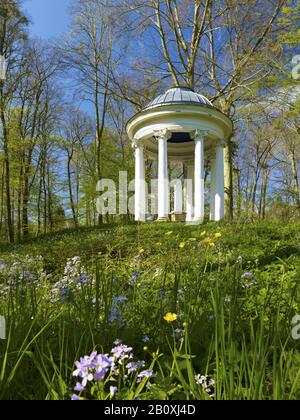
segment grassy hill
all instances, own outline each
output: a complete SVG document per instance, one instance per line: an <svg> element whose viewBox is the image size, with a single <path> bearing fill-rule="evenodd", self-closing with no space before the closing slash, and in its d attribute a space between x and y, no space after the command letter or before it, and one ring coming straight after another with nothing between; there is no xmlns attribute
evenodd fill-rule
<svg viewBox="0 0 300 420"><path fill-rule="evenodd" d="M72 375L75 361L95 350L99 355L108 354L116 338L130 346L137 359L130 359L136 368L133 372L129 371L126 348L122 348L124 360L121 364L126 375L118 379L118 389L112 398L109 394L113 376L119 375L111 365L99 381L92 365L93 380L76 389L76 398L99 399L111 398L124 399L300 399L300 367L299 342L292 333L294 316L300 313L299 285L300 273L300 224L211 224L196 226L150 223L62 231L13 246L2 244L0 248L0 313L7 320L7 338L0 341L0 398L19 399L70 399L76 382Z"/></svg>

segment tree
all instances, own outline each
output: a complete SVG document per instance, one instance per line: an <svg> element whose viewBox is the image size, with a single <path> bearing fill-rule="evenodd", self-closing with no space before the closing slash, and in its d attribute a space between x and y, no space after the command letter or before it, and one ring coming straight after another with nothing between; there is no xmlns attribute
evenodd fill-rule
<svg viewBox="0 0 300 420"><path fill-rule="evenodd" d="M8 238L10 242L14 242L14 230L12 210L11 200L10 177L9 135L8 133L9 129L7 119L7 110L11 101L12 101L14 92L21 76L16 70L24 42L26 39L26 28L28 24L28 20L21 11L20 6L20 2L16 0L2 0L0 7L0 56L4 56L7 61L7 68L6 79L0 79L0 117L2 125L2 137L4 157L5 194L6 204L6 219Z"/></svg>

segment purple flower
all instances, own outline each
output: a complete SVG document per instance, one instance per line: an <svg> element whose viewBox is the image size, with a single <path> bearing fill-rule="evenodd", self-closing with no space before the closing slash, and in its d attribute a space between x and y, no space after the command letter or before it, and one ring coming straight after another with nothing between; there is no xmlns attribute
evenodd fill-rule
<svg viewBox="0 0 300 420"><path fill-rule="evenodd" d="M76 279L75 283L84 284L88 284L90 281L90 277L86 275L87 276L80 276Z"/></svg>
<svg viewBox="0 0 300 420"><path fill-rule="evenodd" d="M110 386L110 396L113 398L117 392L118 390L118 388L113 386Z"/></svg>
<svg viewBox="0 0 300 420"><path fill-rule="evenodd" d="M139 383L145 378L150 379L155 377L157 375L151 370L145 370L141 372L138 376L137 384L138 383Z"/></svg>
<svg viewBox="0 0 300 420"><path fill-rule="evenodd" d="M133 349L132 348L122 344L118 346L114 348L113 348L111 352L114 358L118 360L120 364L125 360L130 358L130 356L128 354L129 352L130 354Z"/></svg>
<svg viewBox="0 0 300 420"><path fill-rule="evenodd" d="M163 291L160 291L159 296L160 298L164 298L166 295L167 294Z"/></svg>
<svg viewBox="0 0 300 420"><path fill-rule="evenodd" d="M78 382L74 388L74 391L79 392L85 391L83 390L85 389L82 384L79 383Z"/></svg>
<svg viewBox="0 0 300 420"><path fill-rule="evenodd" d="M144 343L148 343L150 340L150 338L146 335L145 335L142 340Z"/></svg>
<svg viewBox="0 0 300 420"><path fill-rule="evenodd" d="M247 272L243 274L242 277L243 278L250 278L254 275L253 274L252 272Z"/></svg>
<svg viewBox="0 0 300 420"><path fill-rule="evenodd" d="M78 396L75 394L74 394L71 399L73 401L81 401L82 399Z"/></svg>
<svg viewBox="0 0 300 420"><path fill-rule="evenodd" d="M102 381L112 366L112 362L108 355L97 355L96 358L94 365L95 371L94 378L98 381Z"/></svg>
<svg viewBox="0 0 300 420"><path fill-rule="evenodd" d="M128 374L135 372L135 371L141 367L144 367L145 365L145 361L139 361L137 362L130 362L130 363L126 365L126 369L128 369Z"/></svg>
<svg viewBox="0 0 300 420"><path fill-rule="evenodd" d="M121 297L117 297L113 299L113 302L117 304L124 303L128 302L128 298L126 297L125 297L119 296Z"/></svg>

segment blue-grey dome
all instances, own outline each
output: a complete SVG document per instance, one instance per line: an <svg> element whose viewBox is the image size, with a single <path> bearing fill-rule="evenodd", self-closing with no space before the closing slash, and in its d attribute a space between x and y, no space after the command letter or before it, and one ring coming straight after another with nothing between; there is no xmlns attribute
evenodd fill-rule
<svg viewBox="0 0 300 420"><path fill-rule="evenodd" d="M144 109L145 110L153 107L174 104L181 104L194 105L214 107L212 103L204 96L200 94L194 92L191 88L185 87L174 87L163 94L159 96L147 105Z"/></svg>

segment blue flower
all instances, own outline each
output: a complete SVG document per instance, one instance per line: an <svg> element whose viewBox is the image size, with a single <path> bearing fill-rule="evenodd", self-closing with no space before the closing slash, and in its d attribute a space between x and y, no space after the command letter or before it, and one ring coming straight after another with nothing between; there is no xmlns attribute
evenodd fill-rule
<svg viewBox="0 0 300 420"><path fill-rule="evenodd" d="M138 383L140 383L144 378L151 379L155 377L157 375L152 371L154 370L145 370L141 372L138 376L137 384Z"/></svg>
<svg viewBox="0 0 300 420"><path fill-rule="evenodd" d="M126 365L126 369L128 369L128 374L135 372L135 371L141 367L144 367L145 365L145 361L139 361L137 362L130 362L130 363Z"/></svg>
<svg viewBox="0 0 300 420"><path fill-rule="evenodd" d="M148 343L150 340L150 338L146 335L145 335L142 340L144 343Z"/></svg>
<svg viewBox="0 0 300 420"><path fill-rule="evenodd" d="M129 353L131 353L133 349L132 347L129 347L125 345L122 344L112 349L111 353L115 359L116 359L121 363L125 360L129 358L130 358Z"/></svg>
<svg viewBox="0 0 300 420"><path fill-rule="evenodd" d="M110 386L110 394L111 398L113 398L117 392L118 390L118 388L113 386Z"/></svg>
<svg viewBox="0 0 300 420"><path fill-rule="evenodd" d="M121 297L117 297L113 299L113 302L118 304L123 303L124 303L128 302L128 298L126 297L119 296Z"/></svg>

